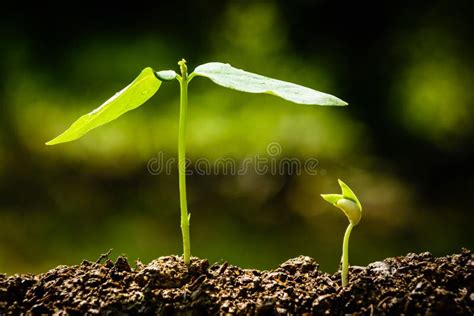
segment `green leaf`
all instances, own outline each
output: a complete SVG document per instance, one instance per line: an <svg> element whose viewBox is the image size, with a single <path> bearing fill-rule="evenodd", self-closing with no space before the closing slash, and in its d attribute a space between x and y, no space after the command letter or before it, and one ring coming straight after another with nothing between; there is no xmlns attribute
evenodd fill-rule
<svg viewBox="0 0 474 316"><path fill-rule="evenodd" d="M354 192L351 190L349 186L342 181L343 180L338 179L338 181L342 191L342 196L343 194L344 198L354 201L358 206L362 212L362 206Z"/></svg>
<svg viewBox="0 0 474 316"><path fill-rule="evenodd" d="M336 205L339 200L344 198L343 195L339 194L321 194L321 197L328 202L334 205Z"/></svg>
<svg viewBox="0 0 474 316"><path fill-rule="evenodd" d="M99 107L91 112L82 116L78 119L64 132L52 140L45 144L52 145L72 141L81 137L93 129L116 119L123 114L138 107L144 103L156 93L162 82L156 77L152 68L146 67L134 81L105 102Z"/></svg>
<svg viewBox="0 0 474 316"><path fill-rule="evenodd" d="M194 71L195 74L201 76L209 78L215 83L224 87L240 91L252 93L266 93L274 95L295 103L317 105L330 105L343 106L348 104L344 101L334 96L292 83L279 80L252 73L239 69L233 67L229 64L214 62L199 65Z"/></svg>

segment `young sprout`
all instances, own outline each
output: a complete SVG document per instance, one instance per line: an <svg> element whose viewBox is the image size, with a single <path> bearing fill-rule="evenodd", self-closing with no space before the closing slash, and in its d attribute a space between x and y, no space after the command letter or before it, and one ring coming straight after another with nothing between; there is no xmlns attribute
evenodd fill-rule
<svg viewBox="0 0 474 316"><path fill-rule="evenodd" d="M349 240L352 228L358 224L361 218L362 212L362 208L361 204L358 199L354 193L344 182L339 179L338 181L342 191L342 194L321 194L322 198L336 207L343 211L349 220L349 224L346 230L343 241L342 254L341 263L342 261L342 270L341 275L342 285L346 286L348 282L348 267L349 263L348 258Z"/></svg>
<svg viewBox="0 0 474 316"><path fill-rule="evenodd" d="M228 64L212 62L198 66L189 76L186 62L183 58L178 63L181 75L172 70L167 70L155 72L152 68L148 67L143 70L135 80L96 109L91 112L80 117L64 132L45 144L52 145L72 141L81 137L93 129L116 119L127 112L136 108L143 104L155 94L163 82L177 80L180 85L180 107L178 145L178 163L182 237L183 241L184 263L189 264L191 255L190 244L190 215L187 208L185 167L186 149L186 137L188 98L188 84L196 76L206 77L221 86L240 91L252 93L265 93L277 96L292 102L301 104L331 106L344 106L348 104L334 96L291 83L266 77L235 68Z"/></svg>

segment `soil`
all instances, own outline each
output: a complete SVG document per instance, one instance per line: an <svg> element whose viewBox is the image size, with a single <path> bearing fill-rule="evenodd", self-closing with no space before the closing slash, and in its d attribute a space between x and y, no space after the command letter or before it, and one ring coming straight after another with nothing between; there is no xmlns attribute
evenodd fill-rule
<svg viewBox="0 0 474 316"><path fill-rule="evenodd" d="M118 257L114 263L105 254L96 262L85 261L75 266L60 266L45 273L36 275L0 275L0 314L25 314L36 315L45 314L68 315L99 314L105 315L206 314L257 314L261 315L288 314L324 314L328 315L355 314L399 314L474 315L474 259L470 250L463 249L461 253L435 259L429 252L390 258L370 264L366 267L351 266L349 276L349 284L345 287L340 287L340 273L328 274L319 270L317 262L309 257L302 256L286 261L274 270L266 271L243 269L225 262L209 265L207 260L193 258L190 266L186 266L180 257L174 256L161 257L146 265L139 262L132 268L125 257Z"/></svg>

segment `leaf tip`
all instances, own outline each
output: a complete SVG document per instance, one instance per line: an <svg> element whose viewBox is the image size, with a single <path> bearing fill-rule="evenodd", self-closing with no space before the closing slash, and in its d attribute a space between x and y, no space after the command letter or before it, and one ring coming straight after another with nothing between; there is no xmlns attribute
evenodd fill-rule
<svg viewBox="0 0 474 316"><path fill-rule="evenodd" d="M320 194L323 199L331 204L336 205L337 201L344 197L343 196L339 194Z"/></svg>
<svg viewBox="0 0 474 316"><path fill-rule="evenodd" d="M53 139L45 143L46 146L50 146L55 145L59 143L56 139L56 138Z"/></svg>
<svg viewBox="0 0 474 316"><path fill-rule="evenodd" d="M329 194L320 194L321 198L322 198L327 201L328 201L327 196Z"/></svg>
<svg viewBox="0 0 474 316"><path fill-rule="evenodd" d="M341 106L347 106L348 104L347 102L343 101L343 100L333 96L333 100L332 98L331 103L330 105Z"/></svg>
<svg viewBox="0 0 474 316"><path fill-rule="evenodd" d="M45 143L45 145L50 146L59 144L71 141L75 139L68 139L63 137L63 133Z"/></svg>

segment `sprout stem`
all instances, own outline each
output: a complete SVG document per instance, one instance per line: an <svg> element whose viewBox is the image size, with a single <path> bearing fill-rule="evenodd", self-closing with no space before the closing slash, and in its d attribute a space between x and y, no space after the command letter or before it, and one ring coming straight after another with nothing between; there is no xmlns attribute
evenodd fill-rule
<svg viewBox="0 0 474 316"><path fill-rule="evenodd" d="M189 225L190 227L190 219L188 213L187 205L186 182L186 127L187 125L186 118L188 103L188 84L187 67L184 59L178 63L182 72L180 80L179 78L180 86L180 113L179 124L178 147L178 161L179 183L181 218L181 227L183 242L183 256L185 264L189 265L190 261L191 251Z"/></svg>
<svg viewBox="0 0 474 316"><path fill-rule="evenodd" d="M347 228L344 237L343 241L342 256L341 260L342 262L342 269L341 274L342 286L346 286L348 282L348 270L349 262L348 258L349 254L348 252L349 246L349 240L352 229L355 226L351 223L350 223Z"/></svg>

